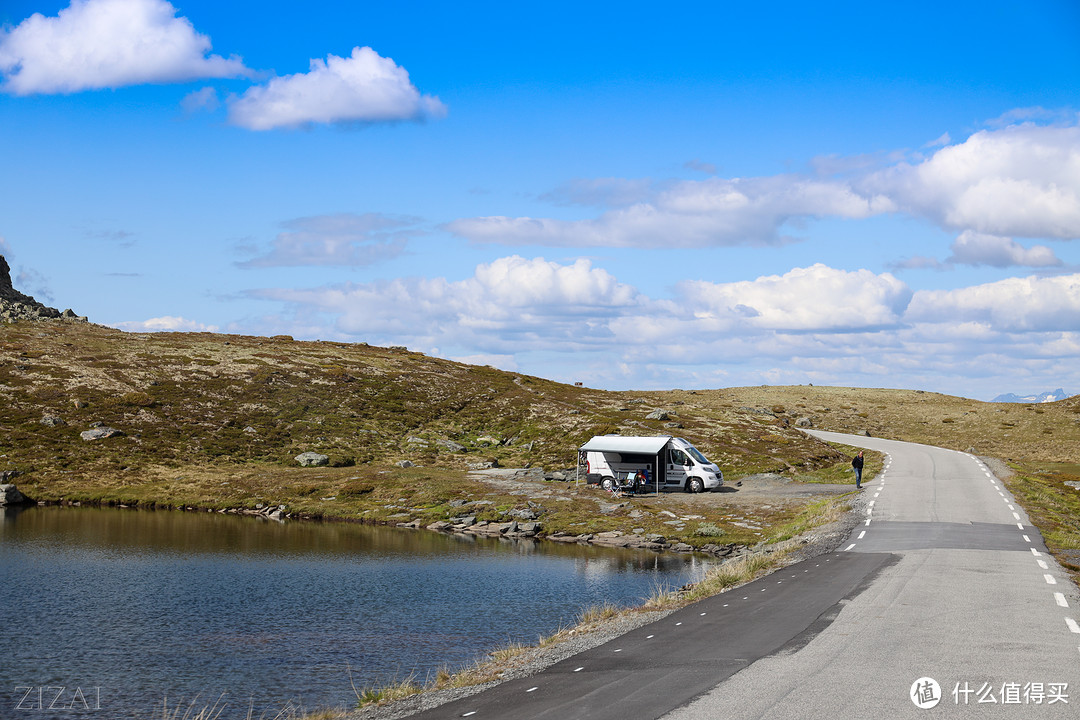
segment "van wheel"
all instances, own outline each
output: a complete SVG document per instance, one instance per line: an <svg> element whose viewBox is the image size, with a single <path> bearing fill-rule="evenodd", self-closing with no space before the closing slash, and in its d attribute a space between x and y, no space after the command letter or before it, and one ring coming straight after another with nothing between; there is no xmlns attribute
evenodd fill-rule
<svg viewBox="0 0 1080 720"><path fill-rule="evenodd" d="M601 481L601 487L605 490L611 492L615 486L613 477L604 477Z"/></svg>
<svg viewBox="0 0 1080 720"><path fill-rule="evenodd" d="M687 483L687 491L691 493L700 493L704 491L704 482L699 478L690 478Z"/></svg>

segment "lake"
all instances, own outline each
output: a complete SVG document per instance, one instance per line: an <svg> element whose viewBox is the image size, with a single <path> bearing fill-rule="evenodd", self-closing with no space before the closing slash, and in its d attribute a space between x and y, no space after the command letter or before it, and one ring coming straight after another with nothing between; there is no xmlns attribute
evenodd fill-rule
<svg viewBox="0 0 1080 720"><path fill-rule="evenodd" d="M416 675L421 681L440 667L459 667L512 640L530 644L574 620L583 608L598 604L637 605L658 586L679 586L696 578L705 567L701 558L535 541L486 539L347 523L284 522L222 514L49 506L0 510L0 599L7 625L0 637L0 717L67 718L160 718L162 702L211 704L221 696L228 705L221 720L251 715L271 717L290 700L308 709L356 705L349 675L357 688Z"/></svg>

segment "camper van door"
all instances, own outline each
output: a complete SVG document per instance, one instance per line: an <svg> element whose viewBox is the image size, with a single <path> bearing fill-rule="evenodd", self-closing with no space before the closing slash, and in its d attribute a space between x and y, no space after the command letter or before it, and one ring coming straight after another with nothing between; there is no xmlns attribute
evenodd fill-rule
<svg viewBox="0 0 1080 720"><path fill-rule="evenodd" d="M671 488L684 488L687 478L687 472L691 463L690 459L682 450L668 446L665 451L667 456L665 479L665 486Z"/></svg>

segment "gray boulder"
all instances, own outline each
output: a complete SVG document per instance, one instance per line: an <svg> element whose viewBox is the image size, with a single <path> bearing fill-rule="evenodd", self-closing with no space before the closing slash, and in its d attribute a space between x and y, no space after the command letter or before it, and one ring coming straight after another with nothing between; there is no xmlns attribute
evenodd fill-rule
<svg viewBox="0 0 1080 720"><path fill-rule="evenodd" d="M397 466L403 468L410 468L414 466L412 462L408 460L402 460L396 463Z"/></svg>
<svg viewBox="0 0 1080 720"><path fill-rule="evenodd" d="M124 432L118 429L102 425L89 430L80 433L80 437L85 441L91 441L108 438L124 436Z"/></svg>
<svg viewBox="0 0 1080 720"><path fill-rule="evenodd" d="M62 427L66 426L66 422L61 418L57 416L45 415L38 421L43 425L49 427Z"/></svg>
<svg viewBox="0 0 1080 720"><path fill-rule="evenodd" d="M437 444L453 452L464 452L468 449L465 446L450 440L438 440Z"/></svg>
<svg viewBox="0 0 1080 720"><path fill-rule="evenodd" d="M812 428L813 424L812 420L808 417L799 417L795 423L796 427L803 428Z"/></svg>
<svg viewBox="0 0 1080 720"><path fill-rule="evenodd" d="M17 488L14 484L0 484L0 505L17 504L21 504L28 501Z"/></svg>
<svg viewBox="0 0 1080 720"><path fill-rule="evenodd" d="M316 467L329 465L329 456L310 451L307 451L295 457L295 460L303 467Z"/></svg>
<svg viewBox="0 0 1080 720"><path fill-rule="evenodd" d="M668 413L661 410L655 410L647 415L645 419L665 421L671 419Z"/></svg>

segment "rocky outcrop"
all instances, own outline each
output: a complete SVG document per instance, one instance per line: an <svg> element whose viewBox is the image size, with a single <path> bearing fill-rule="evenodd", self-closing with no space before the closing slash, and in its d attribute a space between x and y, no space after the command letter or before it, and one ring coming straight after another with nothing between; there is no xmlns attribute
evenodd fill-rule
<svg viewBox="0 0 1080 720"><path fill-rule="evenodd" d="M0 506L7 505L13 505L24 504L30 502L17 488L14 484L0 484Z"/></svg>
<svg viewBox="0 0 1080 720"><path fill-rule="evenodd" d="M123 436L126 434L121 430L106 426L99 426L80 433L80 437L85 441L91 441Z"/></svg>
<svg viewBox="0 0 1080 720"><path fill-rule="evenodd" d="M329 456L311 451L307 451L296 456L295 459L302 467L317 467L329 465Z"/></svg>
<svg viewBox="0 0 1080 720"><path fill-rule="evenodd" d="M54 308L48 307L33 298L14 289L10 275L10 267L5 258L0 254L0 322L63 320L87 322L87 318L79 316L69 309L62 312Z"/></svg>

